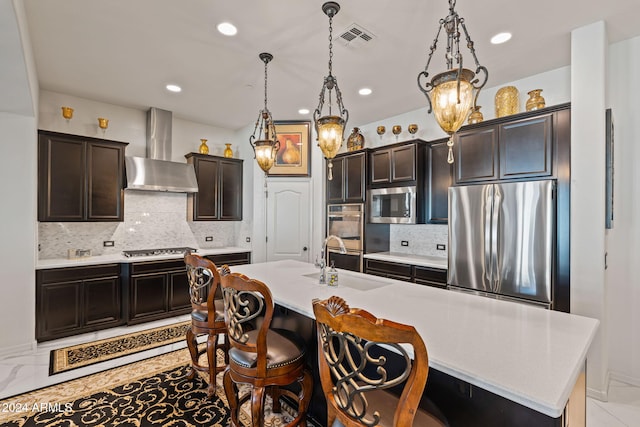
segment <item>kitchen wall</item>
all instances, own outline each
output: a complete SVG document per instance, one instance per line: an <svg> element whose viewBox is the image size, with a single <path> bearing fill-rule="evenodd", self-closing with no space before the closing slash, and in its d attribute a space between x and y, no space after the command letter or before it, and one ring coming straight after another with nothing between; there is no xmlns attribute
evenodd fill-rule
<svg viewBox="0 0 640 427"><path fill-rule="evenodd" d="M251 249L245 238L251 235L251 206L245 206L243 216L246 220L239 222L221 222L215 221L195 222L187 220L187 195L183 193L173 193L125 190L124 221L119 223L38 223L39 259L66 257L67 249L91 249L93 255L118 253L124 250L187 246L201 248L236 246ZM39 128L53 131L116 140L130 143L126 149L126 156L146 156L146 111L89 100L69 95L41 90ZM184 155L189 152L197 152L201 137L209 140L210 154L222 155L226 143L232 143L235 157L248 154L238 147L235 132L181 119L173 116L172 161L186 162ZM61 117L62 105L74 108L74 117L68 121ZM104 133L97 125L97 117L109 118L109 128ZM103 247L103 241L115 241L114 247ZM212 236L214 241L206 242L205 236Z"/></svg>

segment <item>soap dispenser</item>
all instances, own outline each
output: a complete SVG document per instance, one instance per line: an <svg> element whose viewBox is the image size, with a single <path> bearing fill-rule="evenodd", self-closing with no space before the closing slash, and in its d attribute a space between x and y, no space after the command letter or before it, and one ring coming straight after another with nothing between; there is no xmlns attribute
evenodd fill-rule
<svg viewBox="0 0 640 427"><path fill-rule="evenodd" d="M328 285L331 286L338 286L338 272L335 267L334 262L333 260L331 263L331 267L329 271L328 278Z"/></svg>

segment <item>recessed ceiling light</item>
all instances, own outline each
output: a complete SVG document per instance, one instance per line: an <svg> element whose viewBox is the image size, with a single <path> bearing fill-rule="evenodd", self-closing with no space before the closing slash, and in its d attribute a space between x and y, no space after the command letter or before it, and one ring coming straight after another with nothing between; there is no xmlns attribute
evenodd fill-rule
<svg viewBox="0 0 640 427"><path fill-rule="evenodd" d="M364 87L366 88L362 88L357 92L361 95L366 96L371 94L372 93L372 89L368 88Z"/></svg>
<svg viewBox="0 0 640 427"><path fill-rule="evenodd" d="M218 24L217 28L220 33L227 36L232 36L237 34L237 28L232 24L228 22L225 22Z"/></svg>
<svg viewBox="0 0 640 427"><path fill-rule="evenodd" d="M309 114L310 111L308 109L304 108L298 110L298 113L302 115Z"/></svg>
<svg viewBox="0 0 640 427"><path fill-rule="evenodd" d="M511 33L507 32L503 32L495 35L490 40L492 44L499 44L504 43L511 39L512 35Z"/></svg>
<svg viewBox="0 0 640 427"><path fill-rule="evenodd" d="M180 86L173 84L167 84L166 87L167 90L173 92L181 92L181 90L182 90Z"/></svg>

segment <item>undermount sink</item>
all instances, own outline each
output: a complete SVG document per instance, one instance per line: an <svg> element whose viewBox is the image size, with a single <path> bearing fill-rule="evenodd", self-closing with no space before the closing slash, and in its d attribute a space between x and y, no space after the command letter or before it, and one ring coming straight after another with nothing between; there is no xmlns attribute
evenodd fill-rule
<svg viewBox="0 0 640 427"><path fill-rule="evenodd" d="M339 282L338 287L347 287L363 291L371 290L386 286L391 284L391 282L378 280L367 277L354 276L341 271L339 274ZM320 274L319 272L302 275L305 277L311 278L318 282Z"/></svg>

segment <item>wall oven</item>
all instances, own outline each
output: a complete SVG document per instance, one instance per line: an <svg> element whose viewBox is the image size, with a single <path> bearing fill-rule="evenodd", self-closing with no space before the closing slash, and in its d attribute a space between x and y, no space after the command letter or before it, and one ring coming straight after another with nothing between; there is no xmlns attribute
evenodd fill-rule
<svg viewBox="0 0 640 427"><path fill-rule="evenodd" d="M367 199L368 222L373 223L380 223L395 224L399 223L406 224L416 224L417 220L417 197L416 186L405 186L403 187L393 187L374 189L368 190Z"/></svg>
<svg viewBox="0 0 640 427"><path fill-rule="evenodd" d="M332 239L327 243L327 261L329 266L333 260L336 268L362 272L364 215L364 208L363 204L329 204L327 207L327 235L334 235L342 239L347 250L347 254L340 254L340 247L338 242Z"/></svg>

